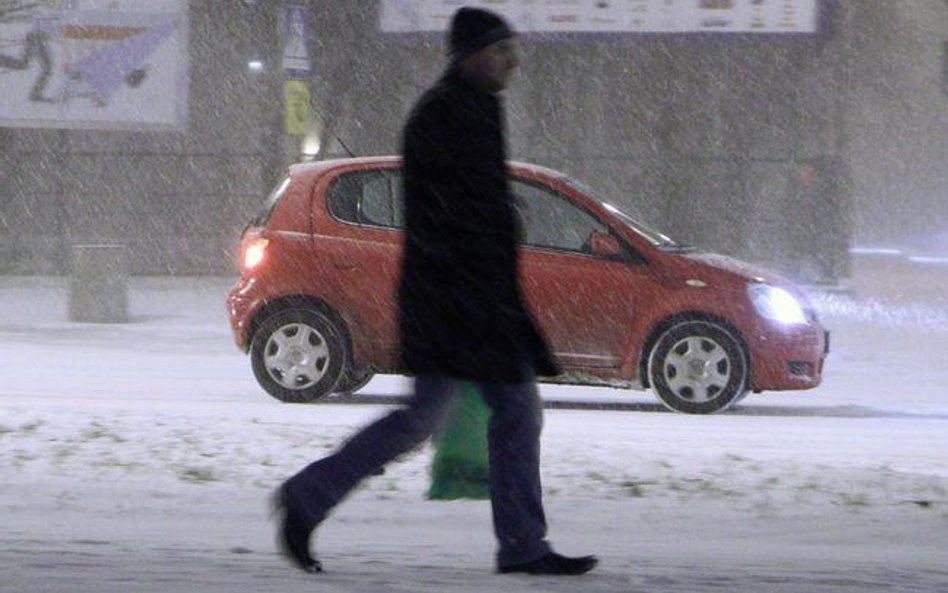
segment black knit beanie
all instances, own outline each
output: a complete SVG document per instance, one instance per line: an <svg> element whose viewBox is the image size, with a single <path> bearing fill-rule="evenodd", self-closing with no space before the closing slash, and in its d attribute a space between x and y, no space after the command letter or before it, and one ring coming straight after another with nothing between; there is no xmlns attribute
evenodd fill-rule
<svg viewBox="0 0 948 593"><path fill-rule="evenodd" d="M478 8L462 7L453 16L448 36L449 54L453 60L457 61L494 43L513 37L514 32L503 18L492 12Z"/></svg>

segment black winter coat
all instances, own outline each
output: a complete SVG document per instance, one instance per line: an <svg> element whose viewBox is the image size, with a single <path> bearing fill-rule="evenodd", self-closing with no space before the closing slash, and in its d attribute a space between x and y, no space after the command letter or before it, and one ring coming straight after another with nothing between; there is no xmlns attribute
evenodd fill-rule
<svg viewBox="0 0 948 593"><path fill-rule="evenodd" d="M402 134L406 236L398 298L402 366L413 374L439 374L476 381L520 382L526 379L525 369L531 368L536 375L554 375L561 372L522 300L518 282L518 243L520 225L508 186L500 99L469 84L456 70L449 70L442 79L422 96L413 109Z"/></svg>

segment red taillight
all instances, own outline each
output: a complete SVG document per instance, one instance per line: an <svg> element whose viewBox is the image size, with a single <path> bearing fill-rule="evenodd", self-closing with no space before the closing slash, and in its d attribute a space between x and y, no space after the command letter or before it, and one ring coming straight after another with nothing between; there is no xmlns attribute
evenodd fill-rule
<svg viewBox="0 0 948 593"><path fill-rule="evenodd" d="M269 240L265 238L256 238L248 240L244 245L242 262L244 270L251 270L260 264L265 259L266 250Z"/></svg>

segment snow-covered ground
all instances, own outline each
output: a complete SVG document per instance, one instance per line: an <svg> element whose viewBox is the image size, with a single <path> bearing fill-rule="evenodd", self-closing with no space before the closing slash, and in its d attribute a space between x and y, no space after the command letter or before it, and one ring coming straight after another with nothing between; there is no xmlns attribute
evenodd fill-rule
<svg viewBox="0 0 948 593"><path fill-rule="evenodd" d="M578 580L494 575L489 505L486 501L426 502L430 448L413 454L366 483L318 532L316 546L328 572L313 576L292 571L275 552L267 497L279 481L388 408L378 405L283 405L267 397L254 382L247 359L232 346L222 301L229 278L133 278L130 290L131 323L93 325L67 321L68 283L65 278L0 278L0 593L74 592L401 592L484 591L679 592L683 591L780 592L948 591L948 296L948 269L877 257L859 259L849 293L813 293L834 342L823 386L814 391L751 396L737 410L706 418L665 413L649 394L577 387L543 387L546 399L634 404L623 410L550 409L546 413L543 472L552 542L564 554L598 553L601 567ZM408 385L401 378L379 377L363 390L372 394L400 393Z"/></svg>

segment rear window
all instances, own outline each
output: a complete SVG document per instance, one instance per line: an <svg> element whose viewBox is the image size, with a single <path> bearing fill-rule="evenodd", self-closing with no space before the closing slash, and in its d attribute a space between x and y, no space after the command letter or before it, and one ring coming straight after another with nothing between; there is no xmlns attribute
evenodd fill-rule
<svg viewBox="0 0 948 593"><path fill-rule="evenodd" d="M276 205L285 194L291 180L288 176L272 192L265 201L262 207L254 217L247 223L247 228L256 227L261 227L266 225Z"/></svg>
<svg viewBox="0 0 948 593"><path fill-rule="evenodd" d="M401 178L400 171L396 169L381 169L383 170L358 171L342 174L334 181L329 190L328 203L331 215L341 221L355 224L387 228L404 228L404 223L401 194Z"/></svg>

